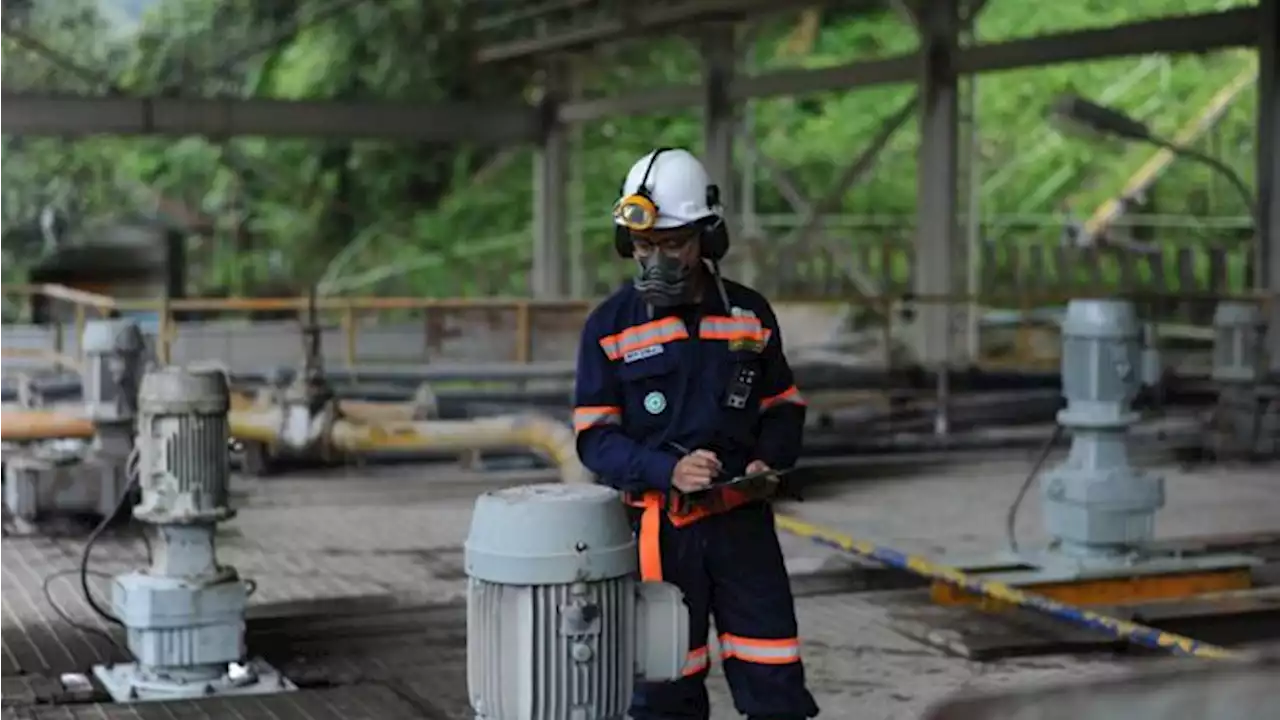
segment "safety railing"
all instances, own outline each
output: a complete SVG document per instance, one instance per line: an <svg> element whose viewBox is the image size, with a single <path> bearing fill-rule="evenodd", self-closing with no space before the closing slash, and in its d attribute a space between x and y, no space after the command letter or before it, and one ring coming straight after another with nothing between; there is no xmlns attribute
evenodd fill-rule
<svg viewBox="0 0 1280 720"><path fill-rule="evenodd" d="M1003 290L1078 289L1105 286L1116 292L1135 287L1172 292L1202 291L1223 292L1244 290L1252 253L1248 218L1200 218L1177 216L1121 217L1096 244L1085 244L1084 225L1065 216L1005 215L981 224L970 268L967 237L958 237L954 265L960 277L974 277L973 287ZM733 250L723 263L729 277L746 281L776 301L817 301L844 298L874 288L869 294L904 292L914 287L915 232L909 218L894 216L830 216L823 219L821 230L802 237L788 237L799 221L785 216L763 216L756 231L738 229ZM353 275L336 285L346 294L396 296L412 294L413 285L433 287L435 295L460 296L525 295L534 266L528 235L514 234L497 244L471 247L444 260L431 255L428 269L413 261ZM577 296L605 296L633 273L633 265L619 260L600 240L608 229L591 227L585 251L571 265L570 277Z"/></svg>
<svg viewBox="0 0 1280 720"><path fill-rule="evenodd" d="M901 291L823 301L777 302L788 339L804 333L786 325L789 310L803 309L827 312L830 326L849 325L836 336L797 345L829 345L891 369L902 365L900 349L909 342L911 321L926 307L942 304L957 310L980 308L985 317L978 325L980 342L969 344L960 336L953 343L956 360L990 368L1037 369L1057 363L1057 327L1053 309L1076 297L1124 296L1139 304L1144 317L1162 320L1161 335L1204 343L1212 338L1207 323L1217 302L1263 300L1256 293L1178 292L1138 289L1120 294L1110 287L1079 288L981 294L917 295ZM316 300L325 364L349 367L444 362L470 363L572 361L583 320L594 301L508 298L446 299L387 297L327 297ZM5 326L4 356L35 360L42 354L69 362L80 357L78 340L88 319L138 312L152 317L157 356L163 361L188 362L218 358L230 367L260 370L279 365L297 365L303 350L298 320L307 314L309 298L263 298L140 300L113 298L57 286L5 287L3 292L43 297L61 308L50 325ZM294 313L294 319L245 323L245 317L265 313ZM1183 308L1196 322L1182 322L1168 308ZM194 312L206 316L200 320L177 320ZM965 347L979 349L976 356L964 356Z"/></svg>

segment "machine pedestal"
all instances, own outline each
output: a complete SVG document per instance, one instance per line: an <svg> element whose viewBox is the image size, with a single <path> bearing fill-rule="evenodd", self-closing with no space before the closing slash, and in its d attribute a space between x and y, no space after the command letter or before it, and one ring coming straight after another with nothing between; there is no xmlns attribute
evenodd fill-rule
<svg viewBox="0 0 1280 720"><path fill-rule="evenodd" d="M1160 553L1159 543L1152 543L1141 557L1077 558L1050 551L1020 554L1009 552L995 553L989 556L949 562L952 567L985 581L1002 583L1073 605L1116 605L1187 598L1203 594L1252 588L1252 568L1262 563L1259 558L1247 555L1222 553L1202 554ZM936 603L948 605L977 603L980 599L946 583L933 583L930 595Z"/></svg>
<svg viewBox="0 0 1280 720"><path fill-rule="evenodd" d="M256 659L243 666L229 665L226 670L215 676L205 678L181 675L169 676L154 669L145 668L136 663L124 663L94 666L93 673L114 700L122 703L151 700L170 700L213 696L270 694L297 689L290 681L265 662Z"/></svg>

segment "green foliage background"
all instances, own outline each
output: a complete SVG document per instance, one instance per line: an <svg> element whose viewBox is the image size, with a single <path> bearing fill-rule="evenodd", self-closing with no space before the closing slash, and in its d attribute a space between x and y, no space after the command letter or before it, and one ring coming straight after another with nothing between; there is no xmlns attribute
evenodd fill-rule
<svg viewBox="0 0 1280 720"><path fill-rule="evenodd" d="M46 205L62 208L84 235L106 218L157 213L178 225L203 224L195 245L197 291L251 292L283 277L300 286L324 277L354 290L441 295L523 291L532 198L532 151L527 148L442 147L366 142L103 138L3 138L4 278L17 281L42 252L35 219ZM161 93L290 98L381 98L425 103L516 98L531 93L534 74L530 67L477 65L470 61L477 41L459 30L467 10L462 0L388 0L348 3L331 0L154 0L136 20L137 0L17 2L5 19L44 48L7 35L2 49L5 91ZM976 87L983 221L1010 242L1058 232L1055 227L1011 229L1004 219L1020 215L1089 214L1150 156L1150 149L1065 137L1045 123L1045 107L1067 89L1102 99L1147 121L1160 133L1171 134L1201 112L1210 98L1257 59L1244 51L1201 56L1136 58L983 75ZM760 148L813 196L820 195L914 89L895 86L754 102L755 132ZM606 217L618 179L635 157L655 145L701 145L698 111L603 121L584 128L581 215L589 259L608 259ZM751 54L757 71L793 66L819 67L911 51L915 32L888 10L859 17L826 16L812 45L795 52L793 16L763 27ZM1250 3L1245 0L1062 0L1058 2L991 0L979 21L976 38L987 42ZM590 67L585 83L593 94L623 93L641 86L695 81L698 61L689 42L671 39L623 46ZM915 124L897 134L871 178L845 195L840 212L885 217L905 228L915 211ZM1157 185L1158 213L1196 218L1244 215L1242 202L1195 165L1176 164ZM1256 95L1248 89L1219 124L1213 149L1251 181ZM764 215L794 212L764 175L756 180L758 211Z"/></svg>

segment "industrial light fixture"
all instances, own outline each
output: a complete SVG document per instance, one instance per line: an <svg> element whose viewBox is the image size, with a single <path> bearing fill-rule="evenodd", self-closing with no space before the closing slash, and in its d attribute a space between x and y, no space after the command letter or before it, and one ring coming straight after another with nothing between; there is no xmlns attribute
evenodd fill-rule
<svg viewBox="0 0 1280 720"><path fill-rule="evenodd" d="M1259 226L1259 216L1254 193L1236 171L1219 159L1157 136L1143 123L1118 110L1097 104L1075 95L1068 94L1059 97L1050 107L1050 118L1069 128L1083 130L1098 136L1108 136L1128 141L1143 142L1165 149L1178 156L1207 166L1224 177L1238 192L1250 214L1255 235Z"/></svg>
<svg viewBox="0 0 1280 720"><path fill-rule="evenodd" d="M1145 124L1117 110L1096 104L1074 95L1064 95L1055 100L1050 109L1051 118L1072 129L1083 130L1095 135L1116 137L1127 140L1143 142L1153 142L1154 138Z"/></svg>

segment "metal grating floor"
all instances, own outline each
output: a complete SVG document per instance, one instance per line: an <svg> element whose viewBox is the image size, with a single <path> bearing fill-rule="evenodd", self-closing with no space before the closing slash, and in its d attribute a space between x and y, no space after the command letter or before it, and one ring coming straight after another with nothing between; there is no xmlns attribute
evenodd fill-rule
<svg viewBox="0 0 1280 720"><path fill-rule="evenodd" d="M184 701L161 702L120 705L89 704L26 708L5 708L4 718L39 720L194 720L368 720L416 720L449 717L433 709L420 698L404 695L385 685L357 685L348 687L319 690L303 690L292 693L258 697L215 698Z"/></svg>
<svg viewBox="0 0 1280 720"><path fill-rule="evenodd" d="M0 689L6 718L233 718L283 720L287 718L473 718L466 699L464 591L461 549L476 494L498 486L550 480L546 473L468 474L448 466L405 465L342 469L235 484L236 517L219 532L219 558L259 584L250 606L248 646L299 685L300 691L277 696L116 705L101 695L72 697L60 684L60 673L86 673L93 664L125 656L102 638L67 626L44 597L40 587L48 574L77 568L84 532L57 537L6 537L2 545L3 621ZM1114 676L1127 662L1112 657L1039 657L983 664L949 656L904 633L902 616L909 608L889 595L849 592L800 593L797 601L810 686L829 720L909 720L952 691L1011 687L1044 680ZM923 551L936 544L958 552L987 543L1003 507L989 501L1019 484L1026 466L1017 462L1009 467L973 464L925 476L861 480L815 496L792 510L816 521ZM1220 469L1194 477L1180 477L1165 529L1182 533L1259 530L1274 524L1277 510L1273 467L1242 473ZM93 569L109 575L145 564L145 552L133 529L111 532L95 550ZM80 623L105 630L80 596L77 577L70 575L51 584L52 599ZM784 537L788 560L812 570L829 564L831 552ZM715 670L710 681L715 720L737 717L721 673ZM106 582L94 577L91 585L105 598ZM1213 521L1217 527L1196 526L1186 520Z"/></svg>

